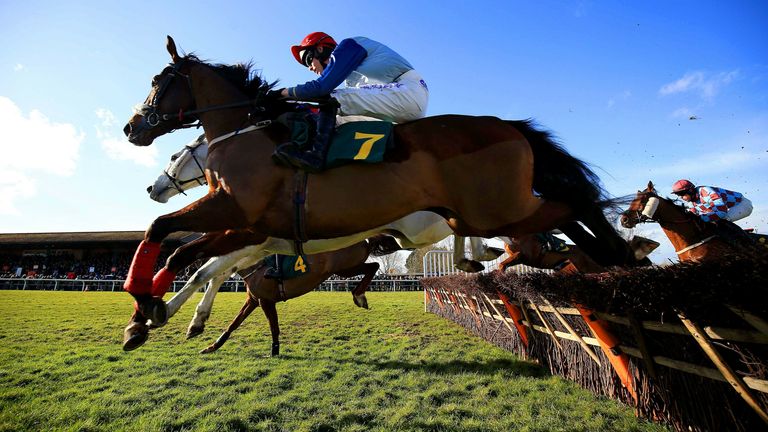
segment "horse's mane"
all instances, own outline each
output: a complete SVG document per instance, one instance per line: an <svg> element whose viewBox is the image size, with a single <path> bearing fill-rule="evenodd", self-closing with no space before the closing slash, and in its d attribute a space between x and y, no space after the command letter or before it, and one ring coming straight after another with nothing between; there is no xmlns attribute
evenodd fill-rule
<svg viewBox="0 0 768 432"><path fill-rule="evenodd" d="M256 98L263 95L268 91L273 89L279 81L269 82L261 77L259 73L253 71L254 65L252 61L245 63L239 63L232 65L214 63L210 63L201 59L194 54L189 54L184 57L187 60L205 65L209 67L220 76L232 84L249 97Z"/></svg>

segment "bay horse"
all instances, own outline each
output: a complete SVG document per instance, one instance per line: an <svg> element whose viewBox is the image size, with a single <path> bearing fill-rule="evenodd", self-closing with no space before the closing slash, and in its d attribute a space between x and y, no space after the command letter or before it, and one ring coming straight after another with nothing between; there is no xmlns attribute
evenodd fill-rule
<svg viewBox="0 0 768 432"><path fill-rule="evenodd" d="M543 238L538 234L528 234L515 238L502 238L508 257L498 264L498 270L505 271L508 267L519 264L542 269L558 269L570 262L580 273L599 273L607 271L605 267L598 264L587 255L577 246L573 244L566 244L564 249L555 251L548 248ZM646 256L659 246L658 242L641 237L635 236L630 243L630 248L639 264L651 264Z"/></svg>
<svg viewBox="0 0 768 432"><path fill-rule="evenodd" d="M266 246L261 249L249 247L240 254L234 252L227 257L214 258L195 273L179 292L167 301L166 320L171 318L190 297L201 288L201 282L205 289L205 294L197 306L187 331L188 339L201 334L210 315L214 299L222 283L228 279L235 270L249 266L248 260L254 263L264 256ZM151 186L147 188L151 199L160 202L166 202L172 197L187 190L205 184L204 167L207 161L208 144L203 134L172 155L171 160L162 173ZM453 232L442 217L430 212L417 212L379 229L402 238L396 244L391 240L385 245L381 241L375 252L377 256L400 249L422 247L441 240ZM473 259L480 261L492 260L498 257L499 253L479 242L480 239L472 238ZM127 342L135 337L143 339L143 326L129 325ZM363 291L352 297L357 306L367 303ZM228 271L212 271L210 267L219 268L232 268ZM309 241L309 248L317 240ZM149 321L149 327L157 324ZM236 265L233 261L242 261Z"/></svg>
<svg viewBox="0 0 768 432"><path fill-rule="evenodd" d="M651 180L645 189L637 192L628 209L621 214L621 225L626 228L634 228L638 223L657 222L673 245L680 262L689 261L698 262L715 259L721 259L724 255L742 252L756 252L754 244L742 230L733 224L735 228L724 231L714 224L705 222L698 216L688 211L685 207L658 195Z"/></svg>
<svg viewBox="0 0 768 432"><path fill-rule="evenodd" d="M249 66L210 65L192 55L180 56L170 35L166 47L172 62L153 79L150 93L123 129L129 141L138 146L148 146L158 137L199 120L210 144L206 174L210 193L177 212L154 219L133 259L124 288L135 297L137 315L153 314L176 273L197 259L227 254L248 245L264 243L270 236L300 240L341 237L383 225L419 210L430 210L445 218L457 235L487 237L503 235L512 237L559 227L601 265L622 265L631 263L631 251L602 213L605 194L596 175L581 161L570 155L547 134L533 127L530 121L506 121L493 117L445 115L426 118L394 126L395 147L380 164L351 164L308 177L305 188L300 186L307 175L272 163L270 156L278 144L291 140L288 129L274 120L278 115L295 109L295 104L266 97L273 85L250 75ZM177 249L154 278L152 274L162 239L177 231L206 232L204 236ZM581 221L595 236L590 236L576 221Z"/></svg>

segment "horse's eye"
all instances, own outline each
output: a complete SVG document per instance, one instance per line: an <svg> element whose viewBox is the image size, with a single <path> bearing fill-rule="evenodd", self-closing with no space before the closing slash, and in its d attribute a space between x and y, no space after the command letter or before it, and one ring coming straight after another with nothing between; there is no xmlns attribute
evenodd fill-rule
<svg viewBox="0 0 768 432"><path fill-rule="evenodd" d="M155 75L152 79L151 84L153 87L156 86L160 78L160 76L159 75Z"/></svg>
<svg viewBox="0 0 768 432"><path fill-rule="evenodd" d="M173 161L177 160L178 159L178 155L175 155L175 154L171 156L170 160Z"/></svg>

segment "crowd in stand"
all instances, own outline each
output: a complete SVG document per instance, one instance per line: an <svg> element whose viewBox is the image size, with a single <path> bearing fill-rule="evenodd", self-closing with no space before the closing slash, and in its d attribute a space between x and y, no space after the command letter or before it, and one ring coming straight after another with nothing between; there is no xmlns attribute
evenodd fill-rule
<svg viewBox="0 0 768 432"><path fill-rule="evenodd" d="M129 253L119 253L108 252L94 254L82 259L78 259L70 253L64 253L49 255L28 255L24 256L12 255L0 255L0 278L55 279L102 280L120 280L125 279L133 256ZM196 262L179 275L178 279L185 279L197 270L203 262ZM159 257L157 270L165 263L169 253L164 253Z"/></svg>
<svg viewBox="0 0 768 432"><path fill-rule="evenodd" d="M53 279L100 280L123 280L126 276L134 254L126 252L122 253L105 252L92 254L86 258L80 259L69 253L64 253L49 255L28 255L24 256L0 254L0 278ZM378 274L375 279L382 281L401 281L419 279L413 275L402 275ZM177 275L177 280L187 280L205 261L198 261ZM165 263L169 253L164 253L159 256L156 272ZM335 275L330 277L328 281L346 280ZM351 280L362 278L360 276Z"/></svg>

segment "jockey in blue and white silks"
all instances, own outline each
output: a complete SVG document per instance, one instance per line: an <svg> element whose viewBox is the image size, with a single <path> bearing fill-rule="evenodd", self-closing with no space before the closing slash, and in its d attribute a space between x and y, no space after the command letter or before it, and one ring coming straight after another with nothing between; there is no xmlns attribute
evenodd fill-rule
<svg viewBox="0 0 768 432"><path fill-rule="evenodd" d="M332 51L318 78L309 82L286 89L288 97L301 100L330 94L340 102L340 115L362 115L399 123L425 117L429 94L426 83L407 60L385 45L364 37L355 37L342 40ZM335 90L342 82L346 84L346 88Z"/></svg>
<svg viewBox="0 0 768 432"><path fill-rule="evenodd" d="M279 90L279 96L300 100L331 96L340 103L339 114L343 116L365 116L398 123L419 119L426 115L429 93L426 83L407 60L386 45L364 37L347 38L337 44L333 38L323 32L315 32L306 36L300 45L291 46L291 50L295 59L311 71L319 75L317 79L292 87ZM272 157L276 162L293 166L312 172L320 171L323 166L322 160L326 152L335 123L335 110L321 110L318 120L317 135L310 151L303 153L294 145L287 143L278 147ZM335 89L345 82L346 88Z"/></svg>
<svg viewBox="0 0 768 432"><path fill-rule="evenodd" d="M753 209L751 201L744 197L743 194L722 188L711 186L699 186L697 187L687 180L679 180L673 187L673 193L679 196L686 202L686 206L689 211L700 216L706 222L715 222L719 220L727 220L732 222L746 217L750 215Z"/></svg>

